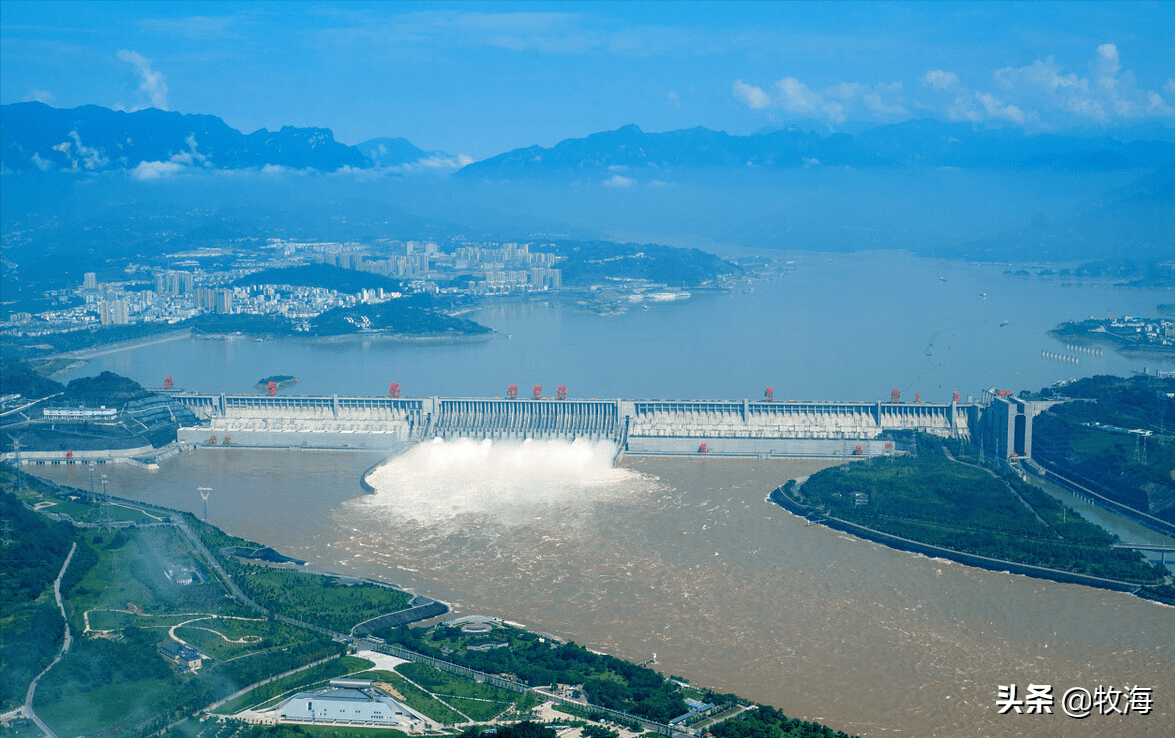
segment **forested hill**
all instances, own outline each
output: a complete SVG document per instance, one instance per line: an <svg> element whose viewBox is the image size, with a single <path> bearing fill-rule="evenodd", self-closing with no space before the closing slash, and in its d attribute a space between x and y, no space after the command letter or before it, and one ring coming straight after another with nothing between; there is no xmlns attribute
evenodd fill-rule
<svg viewBox="0 0 1175 738"><path fill-rule="evenodd" d="M233 284L238 286L281 285L311 287L329 289L346 294L354 294L366 289L371 290L400 291L404 288L400 281L372 273L341 268L326 264L310 264L278 269L269 269L251 274L236 280Z"/></svg>
<svg viewBox="0 0 1175 738"><path fill-rule="evenodd" d="M586 286L618 279L640 279L675 287L696 287L715 283L719 276L741 274L741 268L713 254L692 248L682 248L651 244L620 243L604 241L559 241L554 243L532 246L532 251L552 253L564 259L556 265L561 269L564 286Z"/></svg>
<svg viewBox="0 0 1175 738"><path fill-rule="evenodd" d="M74 539L74 528L67 523L50 521L27 508L12 493L4 492L0 494L0 515L4 522L4 546L3 565L0 569L0 599L4 604L3 638L0 642L0 657L4 678L0 680L0 709L5 711L22 702L29 683L53 658L62 643L63 621L50 592L45 596L62 565ZM9 480L13 474L6 469L3 475Z"/></svg>
<svg viewBox="0 0 1175 738"><path fill-rule="evenodd" d="M1033 457L1062 474L1120 503L1175 525L1175 429L1175 379L1140 376L1128 378L1097 376L1043 389L1039 398L1066 400L1033 419Z"/></svg>
<svg viewBox="0 0 1175 738"><path fill-rule="evenodd" d="M1161 584L1163 574L1132 550L1111 548L1118 539L1034 486L1009 473L1000 477L982 467L976 451L958 443L946 452L942 438L919 435L914 455L875 460L827 469L816 474L799 486L793 480L772 494L772 499L783 505L798 503L808 512L822 514L880 532L948 550L1037 567L1147 585Z"/></svg>

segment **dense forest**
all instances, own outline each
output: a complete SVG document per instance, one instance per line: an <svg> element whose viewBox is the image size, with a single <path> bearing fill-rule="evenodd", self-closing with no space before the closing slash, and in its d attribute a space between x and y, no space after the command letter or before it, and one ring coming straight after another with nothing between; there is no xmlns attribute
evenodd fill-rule
<svg viewBox="0 0 1175 738"><path fill-rule="evenodd" d="M720 275L741 273L741 268L712 254L699 250L648 244L619 243L602 241L581 242L577 241L561 241L556 243L533 245L531 251L553 253L565 259L556 265L562 272L563 285L569 287L582 287L605 282L611 279L641 279L674 287L695 287L715 282Z"/></svg>
<svg viewBox="0 0 1175 738"><path fill-rule="evenodd" d="M0 367L0 395L11 395L16 394L28 399L39 399L61 392L65 387L60 383L42 376L36 372L25 361L10 361L6 359Z"/></svg>
<svg viewBox="0 0 1175 738"><path fill-rule="evenodd" d="M105 371L94 377L83 377L72 380L66 387L60 401L63 405L85 405L91 407L102 405L118 408L129 402L147 397L151 393L133 380L108 371Z"/></svg>
<svg viewBox="0 0 1175 738"><path fill-rule="evenodd" d="M748 711L732 719L721 723L711 728L710 733L716 738L848 738L844 731L834 731L829 727L818 723L789 718L781 712L769 706L759 706L758 709Z"/></svg>
<svg viewBox="0 0 1175 738"><path fill-rule="evenodd" d="M15 495L4 491L0 496L0 517L3 521L3 556L0 560L0 602L4 603L0 623L0 710L6 710L23 700L29 683L53 658L60 648L63 634L63 621L52 592L52 583L59 572L74 539L74 528L67 523L51 521L25 507ZM5 468L5 477L10 481L14 474Z"/></svg>
<svg viewBox="0 0 1175 738"><path fill-rule="evenodd" d="M1138 376L1127 378L1097 376L1043 389L1035 398L1065 400L1033 419L1033 455L1044 465L1120 503L1175 524L1175 480L1171 475L1175 465L1175 379Z"/></svg>
<svg viewBox="0 0 1175 738"><path fill-rule="evenodd" d="M309 334L317 336L334 336L369 331L408 336L453 335L477 335L490 333L491 329L473 321L452 317L436 311L403 304L397 299L388 302L329 310L310 320Z"/></svg>

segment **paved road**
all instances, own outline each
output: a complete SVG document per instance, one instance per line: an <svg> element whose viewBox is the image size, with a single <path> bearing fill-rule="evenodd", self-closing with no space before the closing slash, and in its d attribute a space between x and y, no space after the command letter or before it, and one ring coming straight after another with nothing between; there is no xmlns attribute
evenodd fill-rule
<svg viewBox="0 0 1175 738"><path fill-rule="evenodd" d="M57 577L54 582L54 592L57 604L62 614L64 623L64 636L62 648L53 661L39 674L32 680L27 691L23 709L24 714L34 721L41 730L50 738L58 738L57 734L42 720L37 716L33 708L34 694L39 681L53 666L57 664L68 651L72 643L72 637L61 591L61 582L78 544L74 542Z"/></svg>

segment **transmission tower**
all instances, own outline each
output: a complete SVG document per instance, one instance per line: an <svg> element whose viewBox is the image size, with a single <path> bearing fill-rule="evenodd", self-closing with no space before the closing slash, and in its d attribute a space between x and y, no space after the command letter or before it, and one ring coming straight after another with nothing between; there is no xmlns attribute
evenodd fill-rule
<svg viewBox="0 0 1175 738"><path fill-rule="evenodd" d="M208 501L210 492L213 491L212 488L202 487L197 488L203 502L203 521L207 524L208 516Z"/></svg>
<svg viewBox="0 0 1175 738"><path fill-rule="evenodd" d="M21 444L19 439L14 438L13 442L15 457L17 488L18 494L23 492L23 482L21 458L20 454Z"/></svg>
<svg viewBox="0 0 1175 738"><path fill-rule="evenodd" d="M1134 459L1134 463L1146 466L1148 462L1147 459L1147 451L1145 438L1141 436L1136 436L1136 445Z"/></svg>
<svg viewBox="0 0 1175 738"><path fill-rule="evenodd" d="M101 527L108 528L112 526L113 521L110 509L109 498L107 490L107 475L101 475L102 487L102 495L99 501L98 522Z"/></svg>

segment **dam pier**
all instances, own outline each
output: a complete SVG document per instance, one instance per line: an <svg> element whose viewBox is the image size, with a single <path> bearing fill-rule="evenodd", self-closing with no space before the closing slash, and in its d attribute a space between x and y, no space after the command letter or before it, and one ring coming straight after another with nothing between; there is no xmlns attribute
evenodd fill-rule
<svg viewBox="0 0 1175 738"><path fill-rule="evenodd" d="M615 400L350 397L330 396L255 396L175 392L171 397L195 413L202 424L178 430L180 444L284 448L347 449L377 450L435 439L546 440L552 439L614 442L622 455L694 455L702 453L726 456L827 458L882 455L895 452L891 431L919 431L947 438L971 440L986 406L973 403L865 403L704 400Z"/></svg>

